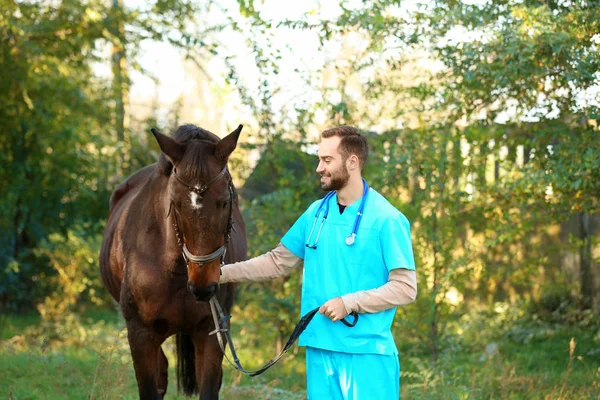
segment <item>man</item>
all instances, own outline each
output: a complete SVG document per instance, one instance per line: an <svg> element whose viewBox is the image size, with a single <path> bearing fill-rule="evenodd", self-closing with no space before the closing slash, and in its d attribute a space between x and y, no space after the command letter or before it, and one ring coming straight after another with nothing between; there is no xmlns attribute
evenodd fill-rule
<svg viewBox="0 0 600 400"><path fill-rule="evenodd" d="M318 152L319 163L316 171L320 174L322 190L331 191L323 200L315 201L295 223L274 250L250 260L223 266L221 282L261 281L287 275L300 266L304 265L303 274L301 310L302 315L319 306L319 311L299 339L299 346L306 346L307 378L308 398L312 400L349 399L399 399L399 367L398 353L391 331L395 307L410 303L416 299L417 286L409 223L405 217L362 179L362 171L368 156L368 141L354 127L340 126L323 132ZM349 327L337 321L354 311L360 314L356 327Z"/></svg>

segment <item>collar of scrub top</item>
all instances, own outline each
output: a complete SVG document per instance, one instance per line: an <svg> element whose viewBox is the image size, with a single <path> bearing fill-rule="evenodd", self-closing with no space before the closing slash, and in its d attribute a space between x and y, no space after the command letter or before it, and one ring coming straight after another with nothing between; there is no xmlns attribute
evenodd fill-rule
<svg viewBox="0 0 600 400"><path fill-rule="evenodd" d="M336 191L330 191L321 202L316 212L312 228L306 243L306 247L313 249L316 249L323 225L328 216L329 208L329 200L335 195ZM354 224L352 232L346 237L345 243L349 246L354 244L357 233L363 214L369 187L369 186L363 177L363 194L361 202ZM310 243L319 215L322 209L324 209L323 219L321 220L315 241L312 245Z"/></svg>

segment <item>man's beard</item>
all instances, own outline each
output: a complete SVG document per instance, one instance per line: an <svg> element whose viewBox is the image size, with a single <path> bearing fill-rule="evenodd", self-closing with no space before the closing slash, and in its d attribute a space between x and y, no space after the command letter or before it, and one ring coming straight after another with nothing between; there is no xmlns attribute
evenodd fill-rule
<svg viewBox="0 0 600 400"><path fill-rule="evenodd" d="M325 183L321 182L321 187L323 191L339 190L346 186L349 180L350 176L346 167L345 162L339 171L334 173L329 176L329 182Z"/></svg>

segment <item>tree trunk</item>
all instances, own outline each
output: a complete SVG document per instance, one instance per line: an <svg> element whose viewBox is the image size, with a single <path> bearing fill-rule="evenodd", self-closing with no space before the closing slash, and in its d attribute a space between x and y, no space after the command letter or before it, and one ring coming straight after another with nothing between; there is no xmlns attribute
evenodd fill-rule
<svg viewBox="0 0 600 400"><path fill-rule="evenodd" d="M112 6L114 19L113 28L112 70L113 74L113 94L115 101L115 125L117 140L117 146L120 155L119 160L119 174L123 174L128 165L129 156L128 151L129 147L126 138L126 105L128 101L128 82L126 65L125 42L125 32L123 10L123 0L113 0Z"/></svg>
<svg viewBox="0 0 600 400"><path fill-rule="evenodd" d="M478 195L484 191L487 184L486 179L487 159L489 155L489 143L485 141L479 146L479 155L477 175L477 185L476 189L478 193L476 194Z"/></svg>
<svg viewBox="0 0 600 400"><path fill-rule="evenodd" d="M462 167L463 159L461 153L461 144L460 135L457 135L452 142L453 143L452 150L452 163L454 172L453 174L454 181L453 179L454 190L458 191L460 187L461 183L461 178L463 174Z"/></svg>
<svg viewBox="0 0 600 400"><path fill-rule="evenodd" d="M532 148L528 145L524 145L523 148L523 164L524 166L528 164L531 158L531 154Z"/></svg>
<svg viewBox="0 0 600 400"><path fill-rule="evenodd" d="M581 284L582 308L585 309L591 309L593 302L593 279L591 253L591 234L590 217L588 213L578 213L579 225L579 237L582 241L582 244L580 248L580 278Z"/></svg>
<svg viewBox="0 0 600 400"><path fill-rule="evenodd" d="M22 218L21 203L21 196L19 196L16 202L15 213L13 223L14 230L12 240L12 256L14 259L18 259L20 248L20 240L19 242L20 234L20 227Z"/></svg>
<svg viewBox="0 0 600 400"><path fill-rule="evenodd" d="M432 299L433 304L430 327L430 342L432 361L437 361L438 355L438 348L437 344L438 334L438 308L437 297L439 274L438 275L439 270L437 256L438 252L437 239L437 217L434 211L432 218L433 248L433 276Z"/></svg>

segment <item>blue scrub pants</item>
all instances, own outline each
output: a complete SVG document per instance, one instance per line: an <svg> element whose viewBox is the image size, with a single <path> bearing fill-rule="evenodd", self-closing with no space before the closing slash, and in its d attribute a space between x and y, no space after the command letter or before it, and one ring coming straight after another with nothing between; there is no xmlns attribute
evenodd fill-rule
<svg viewBox="0 0 600 400"><path fill-rule="evenodd" d="M399 400L400 370L398 355L360 354L355 354L329 351L311 347L306 347L306 367L308 400Z"/></svg>

